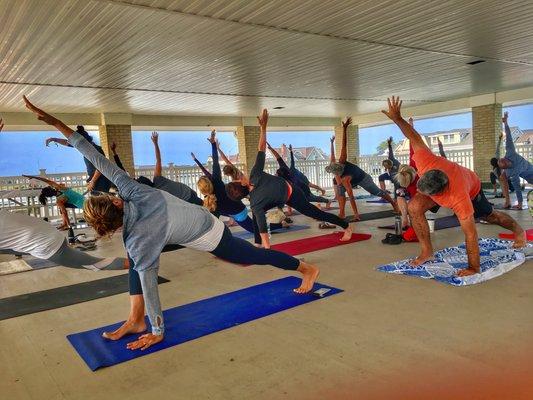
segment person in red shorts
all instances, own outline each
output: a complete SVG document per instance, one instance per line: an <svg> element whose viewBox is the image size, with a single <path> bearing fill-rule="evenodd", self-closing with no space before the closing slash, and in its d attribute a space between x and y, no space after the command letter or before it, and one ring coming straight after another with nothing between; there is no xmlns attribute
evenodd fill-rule
<svg viewBox="0 0 533 400"><path fill-rule="evenodd" d="M482 218L490 223L499 225L516 233L514 248L525 247L525 233L521 226L512 218L506 214L495 210L484 195L479 177L472 171L442 157L434 155L425 143L420 135L401 115L401 107L402 103L399 98L394 96L388 100L388 110L381 111L386 115L398 126L404 135L408 138L413 149L413 160L416 164L419 178L417 185L418 193L409 201L408 210L412 224L421 245L421 253L411 264L419 265L433 258L433 249L429 233L429 227L425 216L425 212L438 206L452 209L458 218L465 236L469 268L459 272L459 276L471 275L480 272L480 262L478 238L475 222L475 218Z"/></svg>

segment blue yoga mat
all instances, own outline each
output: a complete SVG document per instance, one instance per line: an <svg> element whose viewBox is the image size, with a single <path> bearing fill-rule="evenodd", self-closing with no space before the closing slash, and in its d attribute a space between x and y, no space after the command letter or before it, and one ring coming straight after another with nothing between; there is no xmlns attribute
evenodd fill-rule
<svg viewBox="0 0 533 400"><path fill-rule="evenodd" d="M166 330L164 341L157 344L144 351L138 350L133 351L126 348L126 344L136 339L138 335L131 335L114 342L105 340L101 336L102 332L116 330L123 322L67 336L69 341L91 370L113 365L152 353L229 328L320 299L311 293L305 294L297 294L292 291L301 284L301 279L293 276L265 283L169 309L163 312ZM342 292L343 290L316 283L313 289L327 288L332 289L323 298Z"/></svg>
<svg viewBox="0 0 533 400"><path fill-rule="evenodd" d="M303 230L308 229L311 227L307 225L300 225L294 224L287 228L283 228L272 231L271 230L271 234L275 234L288 233ZM233 236L243 239L247 239L252 238L254 237L253 233L246 231L235 231L237 232L232 232Z"/></svg>

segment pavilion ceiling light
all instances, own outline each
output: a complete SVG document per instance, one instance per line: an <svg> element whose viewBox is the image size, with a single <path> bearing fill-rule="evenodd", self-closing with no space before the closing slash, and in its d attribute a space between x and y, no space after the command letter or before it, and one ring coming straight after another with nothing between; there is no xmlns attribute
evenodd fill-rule
<svg viewBox="0 0 533 400"><path fill-rule="evenodd" d="M469 62L465 63L468 65L474 65L486 62L486 60L478 59L480 60L476 60Z"/></svg>
<svg viewBox="0 0 533 400"><path fill-rule="evenodd" d="M283 106L275 106L277 107L273 107L273 109L280 110L286 108Z"/></svg>

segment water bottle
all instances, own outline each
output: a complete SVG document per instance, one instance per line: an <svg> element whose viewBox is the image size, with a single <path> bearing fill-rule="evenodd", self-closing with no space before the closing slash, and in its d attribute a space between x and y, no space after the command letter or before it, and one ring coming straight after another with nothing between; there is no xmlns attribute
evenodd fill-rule
<svg viewBox="0 0 533 400"><path fill-rule="evenodd" d="M431 214L426 214L426 218L428 223L429 228L429 232L432 233L435 231L435 216L432 212Z"/></svg>
<svg viewBox="0 0 533 400"><path fill-rule="evenodd" d="M403 232L402 227L402 220L401 215L396 215L395 217L395 221L394 225L395 229L395 234L398 235L402 235Z"/></svg>
<svg viewBox="0 0 533 400"><path fill-rule="evenodd" d="M69 227L68 232L68 243L71 244L75 244L76 240L73 229L72 227Z"/></svg>

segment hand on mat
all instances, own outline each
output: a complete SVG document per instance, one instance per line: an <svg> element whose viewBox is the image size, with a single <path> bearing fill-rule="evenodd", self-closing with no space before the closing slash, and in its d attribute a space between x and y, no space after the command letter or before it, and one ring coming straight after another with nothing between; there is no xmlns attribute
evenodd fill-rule
<svg viewBox="0 0 533 400"><path fill-rule="evenodd" d="M467 269L460 270L457 274L458 277L461 277L473 275L478 273L477 271L471 268L467 268Z"/></svg>
<svg viewBox="0 0 533 400"><path fill-rule="evenodd" d="M133 350L139 349L144 350L155 344L160 342L164 339L164 335L156 335L149 333L150 334L145 334L140 336L139 339L133 342L128 343L127 346L128 349Z"/></svg>

